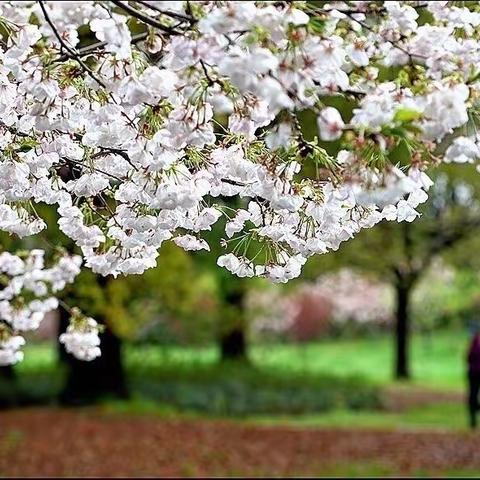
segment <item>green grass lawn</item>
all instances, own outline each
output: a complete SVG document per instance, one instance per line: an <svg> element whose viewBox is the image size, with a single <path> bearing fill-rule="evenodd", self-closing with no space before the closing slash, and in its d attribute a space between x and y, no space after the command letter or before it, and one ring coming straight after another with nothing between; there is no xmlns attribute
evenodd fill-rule
<svg viewBox="0 0 480 480"><path fill-rule="evenodd" d="M338 341L328 341L321 343L302 346L277 346L270 350L266 347L254 350L254 358L265 366L269 365L276 366L282 365L283 368L302 369L318 372L328 372L336 376L357 375L376 382L385 383L390 383L392 378L393 364L393 340L389 337L383 336L378 338ZM411 351L412 371L414 383L424 386L459 389L464 386L464 354L468 338L463 332L440 332L431 337L426 337L418 335L414 337Z"/></svg>
<svg viewBox="0 0 480 480"><path fill-rule="evenodd" d="M257 424L270 425L285 425L301 427L360 428L376 428L384 430L408 429L417 430L468 431L467 419L465 407L461 404L451 403L439 403L426 406L413 408L400 412L368 411L359 410L355 411L342 409L334 410L319 414L296 416L252 416L247 421Z"/></svg>
<svg viewBox="0 0 480 480"><path fill-rule="evenodd" d="M336 409L317 414L295 415L254 415L237 419L241 423L270 426L280 425L285 426L315 428L319 427L334 428L369 428L385 430L409 429L413 430L452 431L465 432L469 431L465 407L459 403L439 403L420 407L413 408L400 412L390 412L374 410L358 410ZM176 418L191 419L204 418L201 414L190 412L180 412L176 409L145 399L135 399L128 401L106 401L98 409L103 413L109 415L125 414L136 416L150 415L165 418Z"/></svg>
<svg viewBox="0 0 480 480"><path fill-rule="evenodd" d="M251 357L254 364L266 370L280 371L288 375L293 374L328 375L340 378L351 377L360 377L368 381L383 384L392 383L393 357L393 342L390 336L383 335L375 338L369 338L345 340L327 340L309 344L291 345L256 345L251 348ZM468 341L466 332L450 331L441 331L428 337L419 335L414 335L411 352L413 383L425 387L460 390L464 388L465 368L465 353ZM169 367L180 368L194 368L212 365L218 360L218 352L213 346L202 348L153 346L137 346L127 345L125 351L125 360L128 370L140 373ZM25 348L25 360L16 367L19 373L52 371L56 361L56 350L52 344L29 345Z"/></svg>
<svg viewBox="0 0 480 480"><path fill-rule="evenodd" d="M259 365L266 369L271 368L293 373L327 374L342 377L358 376L370 381L383 384L391 383L393 367L393 342L390 336L383 335L375 338L369 338L346 340L327 340L315 343L295 345L258 345L251 348L251 356L254 364ZM414 335L411 352L413 383L423 386L442 389L464 389L465 352L469 338L465 332L452 331L442 331L430 336ZM205 365L217 361L217 353L214 348L192 349L188 348L147 346L140 349L131 348L127 350L127 363L139 370L142 366L162 365L166 363L183 364L199 363Z"/></svg>

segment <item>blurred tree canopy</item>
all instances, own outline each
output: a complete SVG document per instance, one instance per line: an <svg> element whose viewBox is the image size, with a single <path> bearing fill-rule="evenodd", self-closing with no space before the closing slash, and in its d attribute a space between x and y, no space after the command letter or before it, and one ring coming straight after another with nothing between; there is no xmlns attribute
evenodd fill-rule
<svg viewBox="0 0 480 480"><path fill-rule="evenodd" d="M110 280L103 289L96 280L96 275L89 270L84 269L68 294L78 307L94 316L106 318L111 329L122 338L132 340L148 340L193 343L208 339L212 331L216 305L216 286L212 276L198 269L189 255L174 244L165 243L160 252L161 260L156 268L149 270L142 276L133 275Z"/></svg>

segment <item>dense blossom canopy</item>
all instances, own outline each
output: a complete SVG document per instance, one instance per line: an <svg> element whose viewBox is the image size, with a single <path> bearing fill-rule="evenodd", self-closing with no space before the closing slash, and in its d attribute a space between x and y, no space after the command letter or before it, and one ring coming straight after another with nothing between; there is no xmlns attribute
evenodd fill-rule
<svg viewBox="0 0 480 480"><path fill-rule="evenodd" d="M80 248L87 267L102 275L139 274L156 265L159 247L169 239L185 250L211 249L202 234L218 222L224 227L223 254L217 260L218 265L241 277L261 276L280 283L298 276L308 256L338 248L340 243L383 220L412 222L418 215L417 206L426 200L431 181L423 170L442 161L475 162L480 153L476 132L480 84L480 6L457 7L454 2L334 2L320 6L307 2L136 1L85 2L1 2L0 25L3 39L0 49L0 229L21 237L40 233L47 226L34 207L40 203L56 206L59 228ZM86 342L93 353L77 355L87 359L98 355L94 320L78 318L62 340L74 346ZM305 138L302 115L307 113L317 118L318 138ZM333 106L338 98L351 102L348 117ZM10 351L18 351L19 341L9 335ZM19 329L4 315L12 336ZM335 141L335 156L322 148Z"/></svg>

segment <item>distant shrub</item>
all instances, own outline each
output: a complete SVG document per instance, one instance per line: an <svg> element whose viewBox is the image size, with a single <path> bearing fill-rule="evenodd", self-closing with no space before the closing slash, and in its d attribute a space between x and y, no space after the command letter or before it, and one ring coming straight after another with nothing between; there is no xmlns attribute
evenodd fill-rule
<svg viewBox="0 0 480 480"><path fill-rule="evenodd" d="M171 364L150 374L132 377L132 387L140 395L183 410L200 412L215 415L240 416L259 414L303 414L327 411L336 408L359 409L374 409L380 407L379 388L358 378L338 378L326 376L304 375L255 368L247 365L196 365L192 364L183 366Z"/></svg>

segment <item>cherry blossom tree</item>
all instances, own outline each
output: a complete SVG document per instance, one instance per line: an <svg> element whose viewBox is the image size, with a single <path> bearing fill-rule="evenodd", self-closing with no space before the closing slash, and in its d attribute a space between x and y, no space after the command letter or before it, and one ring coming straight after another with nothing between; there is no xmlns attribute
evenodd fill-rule
<svg viewBox="0 0 480 480"><path fill-rule="evenodd" d="M210 250L203 234L223 220L225 232L217 265L240 277L260 276L281 283L299 276L308 257L336 249L361 230L383 221L412 222L419 214L416 207L427 200L431 181L424 170L443 161L475 162L479 154L475 127L478 116L480 11L477 5L458 7L452 2L336 2L319 6L304 2L179 2L114 0L103 2L1 2L0 7L1 52L0 57L0 134L0 229L17 236L39 235L48 226L34 207L42 202L57 208L59 228L77 245L86 267L103 276L139 274L156 265L159 247L168 240L187 250ZM61 339L73 354L88 361L99 354L96 322L73 310L71 328ZM5 316L0 350L6 359L19 359L18 326ZM299 117L308 110L317 118L318 138L306 140ZM352 108L348 118L330 105L329 98L347 98ZM336 141L339 149L333 156L323 147ZM407 152L407 160L399 162L399 151Z"/></svg>
<svg viewBox="0 0 480 480"><path fill-rule="evenodd" d="M375 278L357 270L347 268L333 269L323 273L311 282L300 282L289 292L277 285L267 285L267 288L252 290L248 297L248 311L251 316L252 330L260 339L291 340L298 342L314 341L323 336L364 332L368 329L372 331L390 325L393 318L392 302L393 298L391 286L385 282L380 282Z"/></svg>

